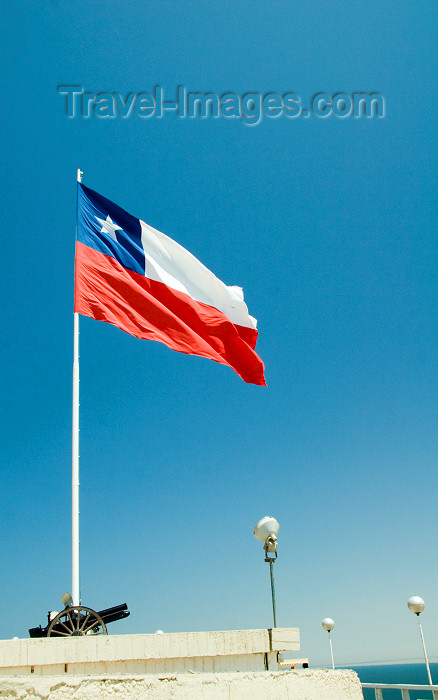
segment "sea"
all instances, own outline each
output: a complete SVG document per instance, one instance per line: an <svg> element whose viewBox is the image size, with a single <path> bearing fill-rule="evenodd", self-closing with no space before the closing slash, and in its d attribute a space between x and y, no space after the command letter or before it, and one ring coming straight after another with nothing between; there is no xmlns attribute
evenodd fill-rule
<svg viewBox="0 0 438 700"><path fill-rule="evenodd" d="M424 662L422 663L403 663L370 665L348 666L357 672L361 682L400 684L417 684L428 685L429 683L426 666ZM432 700L432 691L410 691L410 700ZM383 690L383 700L401 700L402 696L400 690ZM438 685L438 663L430 663L430 669L433 683ZM374 700L375 696L373 689L363 689L364 700Z"/></svg>

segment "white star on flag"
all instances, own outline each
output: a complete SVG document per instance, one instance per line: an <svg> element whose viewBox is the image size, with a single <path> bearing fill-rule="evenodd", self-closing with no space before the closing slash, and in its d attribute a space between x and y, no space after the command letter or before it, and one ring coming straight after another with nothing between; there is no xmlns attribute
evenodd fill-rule
<svg viewBox="0 0 438 700"><path fill-rule="evenodd" d="M101 232L108 233L116 242L117 240L115 231L119 230L123 229L113 222L110 216L108 215L106 220L103 220L97 217L96 218L102 226Z"/></svg>

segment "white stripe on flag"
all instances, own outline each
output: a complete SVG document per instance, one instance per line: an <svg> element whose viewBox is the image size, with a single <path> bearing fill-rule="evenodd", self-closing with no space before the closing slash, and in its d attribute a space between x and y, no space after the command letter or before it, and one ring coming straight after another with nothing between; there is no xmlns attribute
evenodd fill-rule
<svg viewBox="0 0 438 700"><path fill-rule="evenodd" d="M145 253L145 276L152 280L160 282L171 288L189 295L194 300L209 305L224 313L233 324L255 329L257 325L256 319L249 315L247 307L243 299L243 291L240 287L228 286L221 281L196 258L188 251L169 237L140 220L142 245Z"/></svg>

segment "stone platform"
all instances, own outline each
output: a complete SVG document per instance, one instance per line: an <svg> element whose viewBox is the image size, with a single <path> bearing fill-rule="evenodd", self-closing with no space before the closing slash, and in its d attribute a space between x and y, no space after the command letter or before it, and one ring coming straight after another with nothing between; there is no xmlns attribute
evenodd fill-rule
<svg viewBox="0 0 438 700"><path fill-rule="evenodd" d="M34 700L97 700L111 698L139 700L333 700L364 700L359 680L354 671L342 670L307 670L296 671L239 673L202 673L130 675L50 676L41 677L7 676L0 677L0 695L1 699L22 700L30 697Z"/></svg>

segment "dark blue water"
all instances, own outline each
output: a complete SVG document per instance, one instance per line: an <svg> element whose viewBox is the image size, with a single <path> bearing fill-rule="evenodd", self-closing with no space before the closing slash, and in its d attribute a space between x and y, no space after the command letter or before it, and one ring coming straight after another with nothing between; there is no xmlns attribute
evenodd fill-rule
<svg viewBox="0 0 438 700"><path fill-rule="evenodd" d="M381 683L416 684L428 685L429 683L426 667L424 661L423 663L407 664L381 665L375 665L352 667L358 674L361 682ZM432 699L432 693L429 691L411 691L410 696L411 700L427 700ZM383 690L383 696L384 700L401 700L401 690ZM438 685L438 663L431 663L430 668L433 683ZM363 689L364 700L375 700L374 690L370 689Z"/></svg>

